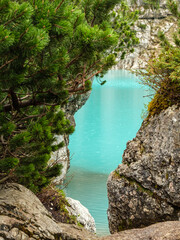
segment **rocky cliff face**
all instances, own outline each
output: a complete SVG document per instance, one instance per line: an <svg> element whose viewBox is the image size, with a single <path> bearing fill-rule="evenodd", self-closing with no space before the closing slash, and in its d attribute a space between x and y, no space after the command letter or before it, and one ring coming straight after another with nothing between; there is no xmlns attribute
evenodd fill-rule
<svg viewBox="0 0 180 240"><path fill-rule="evenodd" d="M173 106L162 112L157 116L152 117L149 121L150 122L144 121L135 138L127 143L127 147L123 155L123 160L116 170L110 174L108 181L108 192L109 204L108 215L110 231L111 233L118 232L124 229L147 226L156 222L159 222L171 220L178 220L180 217L180 108Z"/></svg>
<svg viewBox="0 0 180 240"><path fill-rule="evenodd" d="M69 136L65 135L60 135L62 136L57 136L57 143L59 143L63 141L65 143L64 147L53 153L49 162L49 164L54 164L54 162L55 162L62 165L63 166L61 175L57 177L54 179L54 183L57 184L61 184L66 175L67 172L70 166L70 155L68 147L69 143ZM91 91L81 95L75 95L69 99L69 100L68 104L64 107L64 111L67 118L68 119L70 120L71 124L75 126L74 114L85 104L90 95Z"/></svg>
<svg viewBox="0 0 180 240"><path fill-rule="evenodd" d="M160 0L160 9L145 9L143 4L143 0L136 1L136 5L132 4L132 0L129 0L129 5L132 6L132 10L135 9L139 9L140 15L138 22L136 24L135 29L137 32L137 36L139 39L139 44L134 47L135 52L126 56L124 60L118 60L118 65L117 63L116 69L137 69L146 67L147 62L153 55L155 58L160 50L160 42L157 36L159 30L165 33L165 34L169 40L172 40L172 33L175 32L177 27L174 19L167 8L166 4L166 0Z"/></svg>
<svg viewBox="0 0 180 240"><path fill-rule="evenodd" d="M122 232L111 236L102 237L98 237L86 230L81 227L75 225L69 224L65 224L55 221L52 216L50 212L48 212L36 196L29 190L18 184L12 183L8 184L0 185L0 240L143 240L180 240L180 222L169 222L156 224L144 229L135 229L127 231Z"/></svg>

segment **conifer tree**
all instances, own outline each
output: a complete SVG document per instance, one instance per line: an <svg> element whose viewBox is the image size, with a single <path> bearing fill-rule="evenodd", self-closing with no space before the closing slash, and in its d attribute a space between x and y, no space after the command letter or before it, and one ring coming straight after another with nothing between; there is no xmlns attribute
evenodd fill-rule
<svg viewBox="0 0 180 240"><path fill-rule="evenodd" d="M56 145L55 136L61 134L71 134L74 130L70 123L65 117L61 109L71 96L76 93L81 94L91 89L91 79L95 76L103 74L114 65L117 52L121 51L123 59L125 52L132 51L132 47L137 41L135 34L131 27L137 18L137 13L131 13L125 3L120 0L52 0L29 0L25 1L19 0L0 0L0 104L0 183L7 181L16 181L26 186L35 192L48 185L52 178L60 174L61 166L56 164L49 166L48 162L52 152L63 146L63 142ZM118 5L118 11L113 10Z"/></svg>

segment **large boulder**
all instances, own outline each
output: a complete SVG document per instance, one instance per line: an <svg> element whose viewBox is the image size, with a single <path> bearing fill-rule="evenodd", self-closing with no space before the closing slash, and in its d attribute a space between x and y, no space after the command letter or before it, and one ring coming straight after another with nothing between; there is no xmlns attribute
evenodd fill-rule
<svg viewBox="0 0 180 240"><path fill-rule="evenodd" d="M0 185L0 240L32 240L36 239L41 240L77 240L92 240L97 238L93 234L82 228L74 225L68 224L63 224L58 222L54 220L50 212L47 211L40 201L31 191L24 187L18 184L12 183L10 184Z"/></svg>
<svg viewBox="0 0 180 240"><path fill-rule="evenodd" d="M151 240L180 240L180 222L170 222L160 223L141 229L135 229L124 231L120 233L102 237L98 237L81 227L76 226L76 225L59 223L52 218L51 213L48 212L36 196L30 191L21 185L12 183L13 184L0 185L0 240L69 240Z"/></svg>
<svg viewBox="0 0 180 240"><path fill-rule="evenodd" d="M166 222L154 224L148 227L143 228L139 229L133 229L124 231L108 236L100 238L100 240L180 240L180 221L168 221L170 222Z"/></svg>
<svg viewBox="0 0 180 240"><path fill-rule="evenodd" d="M127 143L127 147L123 155L123 161L114 172L111 173L108 179L108 195L109 201L108 216L110 231L112 233L118 232L122 230L138 227L143 227L158 222L173 220L178 220L180 216L180 108L176 106L173 106L153 117L148 121L144 121L135 138Z"/></svg>

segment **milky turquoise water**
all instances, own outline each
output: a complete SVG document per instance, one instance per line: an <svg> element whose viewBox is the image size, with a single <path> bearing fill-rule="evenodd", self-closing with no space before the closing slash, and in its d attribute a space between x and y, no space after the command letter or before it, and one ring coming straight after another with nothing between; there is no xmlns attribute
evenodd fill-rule
<svg viewBox="0 0 180 240"><path fill-rule="evenodd" d="M84 106L75 114L76 128L75 132L70 138L70 142L69 147L71 155L71 166L68 175L67 181L72 178L66 190L67 195L80 201L83 205L87 207L95 220L98 235L105 235L109 233L108 227L107 214L108 203L106 185L108 174L115 169L122 160L122 155L128 141L134 137L142 122L142 118L141 117L144 106L150 99L144 96L149 94L148 90L144 88L137 82L137 78L132 74L124 70L110 70L103 79L108 81L106 84L102 86L98 84L96 79L93 84L93 89L90 97Z"/></svg>

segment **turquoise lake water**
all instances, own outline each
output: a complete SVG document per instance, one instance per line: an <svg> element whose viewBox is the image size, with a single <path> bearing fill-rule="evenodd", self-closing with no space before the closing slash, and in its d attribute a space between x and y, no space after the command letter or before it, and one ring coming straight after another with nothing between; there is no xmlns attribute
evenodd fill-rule
<svg viewBox="0 0 180 240"><path fill-rule="evenodd" d="M88 208L96 223L97 235L105 235L109 234L107 216L108 201L107 196L106 184L109 173L115 169L122 160L122 155L128 141L134 138L142 122L141 114L145 104L147 104L150 99L147 97L143 97L149 94L148 90L138 84L136 76L125 70L111 70L105 75L104 80L108 80L106 84L102 86L98 84L96 80L94 80L92 93L84 106L75 114L76 128L75 132L70 138L70 142L69 147L71 155L71 166L68 174L67 181L72 178L66 190L67 195L80 201L84 206Z"/></svg>

